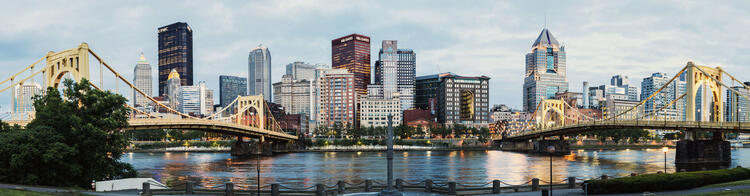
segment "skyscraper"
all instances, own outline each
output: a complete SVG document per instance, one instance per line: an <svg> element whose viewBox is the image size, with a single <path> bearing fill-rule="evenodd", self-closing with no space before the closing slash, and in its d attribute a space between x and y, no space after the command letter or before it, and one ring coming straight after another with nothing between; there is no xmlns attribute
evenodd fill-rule
<svg viewBox="0 0 750 196"><path fill-rule="evenodd" d="M269 103L272 99L271 88L271 55L269 49L260 45L249 52L248 63L248 88L248 95L263 95L264 100L269 101Z"/></svg>
<svg viewBox="0 0 750 196"><path fill-rule="evenodd" d="M167 89L167 96L169 103L169 107L178 111L182 111L181 102L181 98L180 96L182 95L181 90L182 84L181 86L181 81L179 73L174 69L173 68L168 77L167 84L168 84Z"/></svg>
<svg viewBox="0 0 750 196"><path fill-rule="evenodd" d="M158 47L159 51L158 56L159 61L158 64L159 96L164 96L167 92L167 80L172 69L176 70L179 74L181 78L181 85L186 86L193 85L193 57L192 30L188 24L183 22L179 22L158 28Z"/></svg>
<svg viewBox="0 0 750 196"><path fill-rule="evenodd" d="M684 110L686 104L685 99L678 100L675 104L670 105L662 110L658 110L664 107L679 96L686 91L686 82L682 80L675 80L661 91L643 104L644 108L644 113L647 114L658 111L658 112L652 115L659 119L670 119L681 120L685 117ZM665 73L660 73L653 73L650 77L643 78L641 85L641 101L646 99L657 91L669 81L671 77Z"/></svg>
<svg viewBox="0 0 750 196"><path fill-rule="evenodd" d="M556 93L568 91L568 82L566 76L566 54L565 47L560 45L553 35L549 31L548 29L544 28L532 46L532 51L526 55L526 71L523 88L523 105L524 111L531 112L535 111L538 103L545 99L549 99L554 97Z"/></svg>
<svg viewBox="0 0 750 196"><path fill-rule="evenodd" d="M221 107L225 107L229 104L235 99L239 96L243 96L247 95L247 79L243 77L234 76L220 75L219 77L220 105ZM235 109L234 107L226 109L229 113L233 113Z"/></svg>
<svg viewBox="0 0 750 196"><path fill-rule="evenodd" d="M182 86L181 89L180 103L183 113L185 113L197 116L202 115L210 115L213 111L213 91L207 88L204 81L200 81L198 85L190 86Z"/></svg>
<svg viewBox="0 0 750 196"><path fill-rule="evenodd" d="M416 64L415 53L409 49L398 49L398 45L396 40L383 40L379 55L379 59L375 65L375 84L368 86L368 97L373 98L382 98L386 99L399 98L400 105L401 110L405 110L414 108L415 90L415 82ZM369 92L371 91L379 91L377 92Z"/></svg>
<svg viewBox="0 0 750 196"><path fill-rule="evenodd" d="M726 92L726 101L724 105L725 107L725 116L724 121L745 122L750 122L750 100L746 99L741 95L750 97L750 90L741 85L730 87L734 90L743 95L736 94L734 91L728 90ZM745 82L745 85L750 85L750 82Z"/></svg>
<svg viewBox="0 0 750 196"><path fill-rule="evenodd" d="M153 96L152 85L152 70L150 64L147 62L143 53L141 53L139 60L138 60L134 69L134 80L133 82L136 88L140 89L142 91L148 96ZM148 105L149 101L148 99L139 93L133 93L133 102L135 107L144 107Z"/></svg>
<svg viewBox="0 0 750 196"><path fill-rule="evenodd" d="M358 95L355 90L354 85L355 79L354 74L346 72L346 69L336 69L325 72L319 79L319 103L318 126L331 126L338 124L343 126L350 125L356 128L357 124L357 100Z"/></svg>
<svg viewBox="0 0 750 196"><path fill-rule="evenodd" d="M319 69L323 69L328 67L325 65L317 64L313 65L308 63L298 61L296 62L290 63L286 65L286 75L291 75L293 80L303 80L313 81L320 77L320 73Z"/></svg>
<svg viewBox="0 0 750 196"><path fill-rule="evenodd" d="M367 95L367 86L370 82L371 73L370 62L370 37L358 34L353 34L332 40L332 69L347 69L349 73L354 74L355 81L354 82L354 87L359 96Z"/></svg>
<svg viewBox="0 0 750 196"><path fill-rule="evenodd" d="M35 111L33 103L33 97L42 93L42 87L38 83L32 82L25 82L25 83L15 86L14 91L15 89L15 97L13 105L13 111L19 119L31 119Z"/></svg>

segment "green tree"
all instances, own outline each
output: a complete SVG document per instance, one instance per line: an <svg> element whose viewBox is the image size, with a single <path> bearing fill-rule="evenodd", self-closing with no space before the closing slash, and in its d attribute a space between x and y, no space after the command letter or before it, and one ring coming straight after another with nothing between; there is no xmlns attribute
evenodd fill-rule
<svg viewBox="0 0 750 196"><path fill-rule="evenodd" d="M127 126L127 115L128 109L124 106L126 98L108 91L101 91L92 88L87 80L83 79L78 83L68 80L64 81L65 89L62 96L56 88L48 88L45 95L34 97L34 106L36 110L36 117L24 128L3 125L0 134L0 182L39 185L89 187L92 180L102 180L129 177L134 177L136 173L132 166L118 161L129 142L118 129Z"/></svg>

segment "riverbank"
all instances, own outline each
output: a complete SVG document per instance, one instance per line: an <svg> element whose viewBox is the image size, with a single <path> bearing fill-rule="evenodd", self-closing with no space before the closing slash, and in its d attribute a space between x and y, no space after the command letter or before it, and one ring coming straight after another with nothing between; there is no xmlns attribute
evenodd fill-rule
<svg viewBox="0 0 750 196"><path fill-rule="evenodd" d="M583 149L586 150L609 149L613 150L622 149L659 149L664 147L673 148L676 146L672 145L570 145L570 149L573 150Z"/></svg>
<svg viewBox="0 0 750 196"><path fill-rule="evenodd" d="M295 150L292 152L364 152L379 151L383 151L387 150L387 146L375 145L371 145L367 146L333 146L311 147L301 150ZM473 151L496 150L501 150L497 147L445 147L423 146L394 145L394 150L397 151L458 151L462 150L467 151Z"/></svg>

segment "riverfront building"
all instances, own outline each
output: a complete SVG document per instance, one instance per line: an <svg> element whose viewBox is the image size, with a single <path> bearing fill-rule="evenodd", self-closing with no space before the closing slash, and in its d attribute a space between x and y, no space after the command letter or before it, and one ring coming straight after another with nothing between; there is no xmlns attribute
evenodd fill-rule
<svg viewBox="0 0 750 196"><path fill-rule="evenodd" d="M360 102L360 122L361 126L372 127L382 127L387 126L388 118L387 118L389 114L393 116L392 123L393 121L393 126L399 126L402 121L402 113L400 107L400 101L396 98L387 99L367 98L363 98Z"/></svg>
<svg viewBox="0 0 750 196"><path fill-rule="evenodd" d="M725 112L725 121L731 121L738 122L736 121L745 122L750 122L750 101L739 95L730 90L727 90L726 101L724 105L726 109L723 111L733 111L731 112ZM746 97L750 97L750 89L748 89L743 86L730 87ZM745 82L745 84L750 86L750 82Z"/></svg>
<svg viewBox="0 0 750 196"><path fill-rule="evenodd" d="M271 55L269 49L260 45L255 48L249 53L248 62L248 95L263 95L264 100L268 101L272 101L271 86Z"/></svg>
<svg viewBox="0 0 750 196"><path fill-rule="evenodd" d="M210 115L213 111L213 91L206 87L205 82L202 81L197 84L199 85L189 86L182 86L181 89L180 103L181 107L183 113L185 113L196 116L206 115Z"/></svg>
<svg viewBox="0 0 750 196"><path fill-rule="evenodd" d="M150 64L147 62L143 53L141 53L139 58L134 69L134 77L133 82L134 86L144 92L148 96L152 96L153 91L152 76L152 70ZM148 99L139 93L133 93L133 105L137 108L142 107L146 107L150 102Z"/></svg>
<svg viewBox="0 0 750 196"><path fill-rule="evenodd" d="M472 77L461 76L450 73L442 73L433 75L421 76L416 78L418 91L417 96L420 101L432 99L436 99L436 115L439 123L448 125L459 124L478 127L488 125L490 120L489 101L489 77L486 76ZM422 104L429 105L427 102ZM421 85L424 89L420 88Z"/></svg>
<svg viewBox="0 0 750 196"><path fill-rule="evenodd" d="M568 82L566 76L566 54L565 47L560 45L553 35L549 31L548 29L544 28L536 40L532 45L532 51L525 56L526 62L526 70L523 88L523 107L524 111L531 112L535 111L537 105L544 99L554 98L555 94L568 91Z"/></svg>
<svg viewBox="0 0 750 196"><path fill-rule="evenodd" d="M279 104L283 107L287 114L302 114L308 117L311 111L311 102L310 81L305 79L301 80L294 80L292 75L283 75L281 81L273 84L274 94L273 98L275 98L273 102Z"/></svg>
<svg viewBox="0 0 750 196"><path fill-rule="evenodd" d="M368 86L368 97L373 98L391 99L397 97L400 101L400 106L401 110L405 110L414 108L415 90L415 76L416 64L415 53L409 49L398 49L398 45L396 40L383 40L379 55L379 60L375 62L374 70L375 74L374 79L375 83Z"/></svg>
<svg viewBox="0 0 750 196"><path fill-rule="evenodd" d="M220 107L224 108L228 105L239 96L243 96L247 95L247 79L243 77L235 76L219 75L219 95ZM227 108L228 113L234 113L236 107Z"/></svg>
<svg viewBox="0 0 750 196"><path fill-rule="evenodd" d="M658 119L663 119L684 120L685 116L685 110L684 110L686 103L685 99L678 100L676 103L666 107L665 106L681 95L686 91L686 84L684 80L679 79L672 82L657 95L646 101L643 109L646 114L654 112L656 113L651 115ZM641 85L641 101L646 99L657 91L669 81L671 77L665 73L656 72L649 77L643 78ZM663 107L665 107L663 110L658 110ZM695 105L700 105L698 101Z"/></svg>
<svg viewBox="0 0 750 196"><path fill-rule="evenodd" d="M319 79L319 93L318 126L327 126L331 127L337 124L344 126L348 125L357 126L357 104L358 94L355 87L355 74L346 72L346 69L336 69L325 72Z"/></svg>
<svg viewBox="0 0 750 196"><path fill-rule="evenodd" d="M167 83L168 77L173 69L179 73L181 80L181 85L186 86L193 85L193 55L192 30L188 24L183 22L179 22L158 28L158 63L159 97L167 94Z"/></svg>
<svg viewBox="0 0 750 196"><path fill-rule="evenodd" d="M33 103L33 96L42 94L42 87L38 83L32 82L26 82L17 86L13 89L15 92L15 97L13 105L13 109L14 115L20 119L24 119L29 120L33 118L35 111Z"/></svg>
<svg viewBox="0 0 750 196"><path fill-rule="evenodd" d="M354 87L359 96L363 96L367 95L367 85L370 84L371 75L370 60L370 37L358 34L352 34L332 40L332 69L345 69L350 73L354 75Z"/></svg>
<svg viewBox="0 0 750 196"><path fill-rule="evenodd" d="M166 95L169 105L169 107L178 111L182 111L181 102L182 97L181 99L182 94L181 89L182 86L180 76L178 72L174 69L170 72L170 73L168 77L167 84L167 90Z"/></svg>

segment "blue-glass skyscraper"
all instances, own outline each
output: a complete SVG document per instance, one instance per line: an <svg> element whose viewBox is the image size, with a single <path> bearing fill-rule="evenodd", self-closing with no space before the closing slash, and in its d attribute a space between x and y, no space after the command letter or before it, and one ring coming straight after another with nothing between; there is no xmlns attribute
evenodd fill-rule
<svg viewBox="0 0 750 196"><path fill-rule="evenodd" d="M532 112L536 111L536 107L541 100L554 98L555 94L568 91L568 82L566 76L566 58L565 47L560 45L553 35L549 31L548 29L544 28L532 46L532 51L526 55L526 71L523 88L523 105L524 111Z"/></svg>

